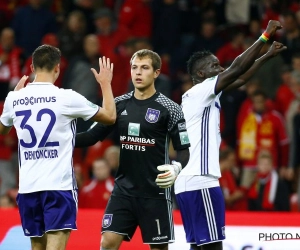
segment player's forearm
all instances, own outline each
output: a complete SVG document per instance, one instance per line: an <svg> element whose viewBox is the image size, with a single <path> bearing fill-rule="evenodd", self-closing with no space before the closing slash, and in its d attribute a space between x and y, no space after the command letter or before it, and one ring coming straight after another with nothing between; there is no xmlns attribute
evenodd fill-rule
<svg viewBox="0 0 300 250"><path fill-rule="evenodd" d="M102 111L104 118L107 122L107 124L112 124L115 122L116 118L116 107L112 91L110 84L109 86L102 87L103 99L102 107Z"/></svg>
<svg viewBox="0 0 300 250"><path fill-rule="evenodd" d="M183 169L187 164L189 160L190 154L189 155L189 150L188 148L183 150L178 150L176 151L177 153L176 161L180 162L182 166Z"/></svg>
<svg viewBox="0 0 300 250"><path fill-rule="evenodd" d="M82 147L86 147L94 145L98 140L97 137L94 136L88 132L84 132L80 133L77 133L75 139L75 147L79 148Z"/></svg>
<svg viewBox="0 0 300 250"><path fill-rule="evenodd" d="M245 72L249 70L249 69L254 63L257 58L258 58L260 51L264 45L265 43L258 39L253 45L246 50L246 51L236 58L230 67L232 69L236 69L237 75L238 76L245 73Z"/></svg>
<svg viewBox="0 0 300 250"><path fill-rule="evenodd" d="M273 57L268 54L265 54L256 60L250 68L234 82L225 89L227 90L234 89L239 87L247 83L247 82L262 65L270 59Z"/></svg>

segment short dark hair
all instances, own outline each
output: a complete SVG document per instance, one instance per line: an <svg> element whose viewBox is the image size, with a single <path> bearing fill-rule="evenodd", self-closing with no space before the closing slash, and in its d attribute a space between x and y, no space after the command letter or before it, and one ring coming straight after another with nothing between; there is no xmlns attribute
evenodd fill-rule
<svg viewBox="0 0 300 250"><path fill-rule="evenodd" d="M32 60L34 69L45 69L49 71L53 70L56 65L60 63L61 53L59 49L53 46L45 44L46 45L42 45L35 49L35 50L32 55Z"/></svg>
<svg viewBox="0 0 300 250"><path fill-rule="evenodd" d="M195 52L189 59L187 62L187 70L189 75L192 76L196 74L196 73L199 69L199 65L201 61L202 60L208 56L213 55L210 51L206 50L202 50L202 51Z"/></svg>
<svg viewBox="0 0 300 250"><path fill-rule="evenodd" d="M130 61L130 65L131 65L134 58L136 57L140 59L144 58L148 58L152 60L152 66L154 70L160 69L161 67L161 59L159 55L155 52L151 50L145 49L143 49L138 51L133 54Z"/></svg>

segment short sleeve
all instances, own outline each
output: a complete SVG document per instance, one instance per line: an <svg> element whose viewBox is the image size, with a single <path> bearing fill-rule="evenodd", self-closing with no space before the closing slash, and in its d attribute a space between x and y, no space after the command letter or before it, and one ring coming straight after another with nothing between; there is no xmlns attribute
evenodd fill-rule
<svg viewBox="0 0 300 250"><path fill-rule="evenodd" d="M72 90L66 90L66 97L68 101L65 104L63 112L64 114L74 118L79 118L79 117L86 121L93 117L98 111L99 110L99 106L89 101L83 96L76 92Z"/></svg>
<svg viewBox="0 0 300 250"><path fill-rule="evenodd" d="M9 127L13 126L12 106L11 100L11 96L10 92L7 97L4 103L3 111L0 119L2 124L7 127Z"/></svg>
<svg viewBox="0 0 300 250"><path fill-rule="evenodd" d="M185 97L189 97L189 99L193 99L196 104L205 107L209 106L216 96L215 92L215 88L218 80L218 76L214 76L214 77L209 78L204 81L201 83L197 84L183 95L183 103L185 98Z"/></svg>

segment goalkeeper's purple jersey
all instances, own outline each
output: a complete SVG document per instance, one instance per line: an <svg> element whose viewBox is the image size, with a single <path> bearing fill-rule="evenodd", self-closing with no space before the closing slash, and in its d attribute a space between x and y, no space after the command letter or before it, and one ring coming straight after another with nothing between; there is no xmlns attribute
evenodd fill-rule
<svg viewBox="0 0 300 250"><path fill-rule="evenodd" d="M133 96L132 92L116 98L117 114L117 119L115 125L107 126L99 123L87 132L101 140L103 140L115 126L120 137L120 164L116 176L113 195L122 195L149 198L171 199L171 189L161 189L156 185L155 180L157 176L160 172L157 170L157 166L170 163L169 154L169 143L171 138L174 150L182 150L188 148L190 145L186 129L185 120L180 106L160 93L156 93L150 98L146 100L138 100Z"/></svg>

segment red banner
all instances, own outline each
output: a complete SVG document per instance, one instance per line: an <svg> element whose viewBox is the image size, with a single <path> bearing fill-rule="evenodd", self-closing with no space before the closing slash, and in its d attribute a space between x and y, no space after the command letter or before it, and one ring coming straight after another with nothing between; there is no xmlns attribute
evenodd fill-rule
<svg viewBox="0 0 300 250"><path fill-rule="evenodd" d="M78 230L72 232L67 248L69 250L81 250L83 249L96 250L100 249L100 244L101 234L100 234L103 211L102 210L80 209L78 215ZM247 226L292 227L300 227L300 213L265 213L243 212L226 212L226 226ZM0 250L15 249L30 250L29 239L24 236L21 227L19 214L17 209L0 209ZM123 242L120 250L132 249L147 250L149 249L148 245L143 245L140 232L141 231L137 230L131 242ZM174 222L178 227L182 227L182 223L180 215L178 211L174 211ZM184 232L180 231L180 235L175 233L177 239L182 238L184 241ZM175 247L176 243L171 245Z"/></svg>

